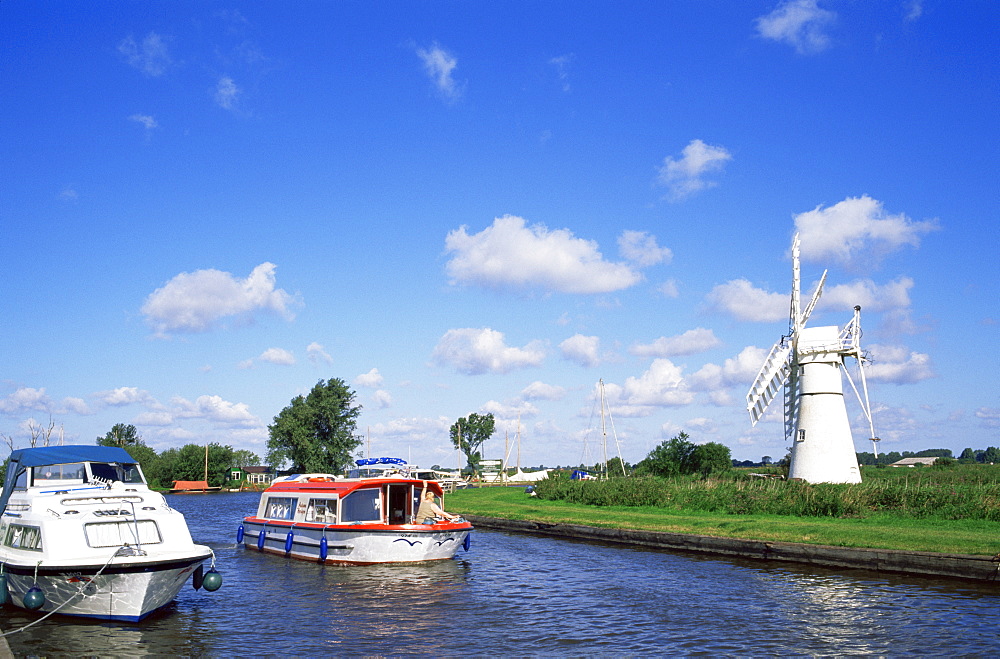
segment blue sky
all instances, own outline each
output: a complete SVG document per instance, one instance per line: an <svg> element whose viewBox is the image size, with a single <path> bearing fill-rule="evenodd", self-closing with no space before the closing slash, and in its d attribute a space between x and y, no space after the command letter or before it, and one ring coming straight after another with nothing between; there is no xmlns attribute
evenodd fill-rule
<svg viewBox="0 0 1000 659"><path fill-rule="evenodd" d="M826 287L809 325L845 324L860 304L875 424L883 451L998 446L998 173L999 6L994 2L800 0L669 2L285 2L0 2L0 254L5 268L0 294L0 433L24 447L33 428L53 427L68 441L89 443L118 423L132 423L155 449L212 441L266 454L267 425L290 400L325 378L342 378L356 391L372 453L430 464L457 465L446 431L459 416L492 411L499 423L486 457L499 457L520 426L522 465L576 464L601 457L597 382L602 379L621 453L631 463L682 429L696 442L721 441L739 460L786 454L782 422L776 411L751 428L744 397L770 346L787 330L791 239L801 232L803 288L811 289L828 268ZM871 450L866 424L849 396L857 450Z"/></svg>

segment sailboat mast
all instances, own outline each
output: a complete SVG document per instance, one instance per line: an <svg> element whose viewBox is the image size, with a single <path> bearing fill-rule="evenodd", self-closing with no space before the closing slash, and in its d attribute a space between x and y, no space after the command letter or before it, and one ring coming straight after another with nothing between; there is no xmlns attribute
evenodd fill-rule
<svg viewBox="0 0 1000 659"><path fill-rule="evenodd" d="M605 477L607 477L607 466L608 462L607 449L607 440L605 414L605 392L603 379L599 379L601 403L601 416L602 434L603 456L603 464L602 469L604 472Z"/></svg>
<svg viewBox="0 0 1000 659"><path fill-rule="evenodd" d="M516 441L517 447L517 473L521 473L521 444L520 437L521 439L520 422L520 413L518 419L518 424Z"/></svg>

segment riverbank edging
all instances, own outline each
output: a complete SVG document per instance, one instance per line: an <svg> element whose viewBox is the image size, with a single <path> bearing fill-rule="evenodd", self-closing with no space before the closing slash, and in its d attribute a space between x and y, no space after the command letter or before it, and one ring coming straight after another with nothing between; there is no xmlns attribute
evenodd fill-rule
<svg viewBox="0 0 1000 659"><path fill-rule="evenodd" d="M752 540L654 531L609 528L535 521L464 515L476 527L562 537L644 546L657 548L735 557L756 560L799 563L824 567L856 569L911 575L1000 582L1000 554L992 557L985 556L846 547Z"/></svg>

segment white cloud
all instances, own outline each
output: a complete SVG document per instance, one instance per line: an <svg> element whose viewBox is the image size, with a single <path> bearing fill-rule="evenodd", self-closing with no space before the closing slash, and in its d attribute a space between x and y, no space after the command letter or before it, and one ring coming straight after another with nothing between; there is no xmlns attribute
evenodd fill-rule
<svg viewBox="0 0 1000 659"><path fill-rule="evenodd" d="M172 332L205 332L215 327L220 320L229 317L249 318L258 310L274 312L291 319L289 307L293 302L293 297L281 289L275 289L275 264L265 262L255 268L245 280L236 279L229 273L211 269L179 274L149 296L145 302L141 311L157 336L163 337Z"/></svg>
<svg viewBox="0 0 1000 659"><path fill-rule="evenodd" d="M856 280L851 283L825 287L817 307L825 309L850 310L856 305L860 305L866 311L879 312L906 308L910 306L909 290L914 286L913 280L907 277L902 277L882 286L877 285L871 279Z"/></svg>
<svg viewBox="0 0 1000 659"><path fill-rule="evenodd" d="M891 215L884 210L882 203L867 196L846 199L828 208L818 207L813 210L796 215L793 221L801 239L801 256L804 260L817 261L831 259L847 264L853 263L860 253L869 254L876 262L884 255L906 245L918 247L921 235L937 228L936 221L914 222L903 214Z"/></svg>
<svg viewBox="0 0 1000 659"><path fill-rule="evenodd" d="M231 77L224 76L219 79L215 89L214 96L216 104L222 108L228 110L234 107L241 91Z"/></svg>
<svg viewBox="0 0 1000 659"><path fill-rule="evenodd" d="M536 341L519 348L505 345L503 333L487 328L466 328L448 330L439 341L432 354L432 360L438 365L451 367L460 372L471 375L487 373L506 373L519 368L538 366L542 363L545 354L540 342Z"/></svg>
<svg viewBox="0 0 1000 659"><path fill-rule="evenodd" d="M903 7L906 9L906 14L904 17L904 22L910 22L915 21L922 16L923 12L922 0L910 0L910 2Z"/></svg>
<svg viewBox="0 0 1000 659"><path fill-rule="evenodd" d="M694 354L708 350L721 344L720 340L715 336L712 330L699 327L685 332L683 334L671 337L661 337L650 344L636 344L629 348L629 353L639 356L665 357Z"/></svg>
<svg viewBox="0 0 1000 659"><path fill-rule="evenodd" d="M768 15L756 18L757 33L764 38L786 43L793 46L799 54L809 54L821 52L829 46L830 40L823 30L837 18L835 13L818 7L817 0L788 0L780 5Z"/></svg>
<svg viewBox="0 0 1000 659"><path fill-rule="evenodd" d="M150 115L134 114L127 117L132 121L140 124L148 131L152 130L159 127L154 117Z"/></svg>
<svg viewBox="0 0 1000 659"><path fill-rule="evenodd" d="M692 389L697 391L714 392L734 386L749 388L764 362L768 351L754 346L747 346L734 358L727 358L721 366L713 363L708 363L704 365L696 372L690 376L689 383Z"/></svg>
<svg viewBox="0 0 1000 659"><path fill-rule="evenodd" d="M315 364L319 364L321 362L327 364L332 364L334 359L327 353L322 345L314 341L313 343L309 344L306 349L309 360Z"/></svg>
<svg viewBox="0 0 1000 659"><path fill-rule="evenodd" d="M296 362L294 355L290 351L280 348L273 347L264 351L259 357L259 360L277 365L294 365Z"/></svg>
<svg viewBox="0 0 1000 659"><path fill-rule="evenodd" d="M144 412L137 415L132 421L135 425L142 426L150 426L165 427L170 425L174 422L173 415L168 412L161 411L155 412Z"/></svg>
<svg viewBox="0 0 1000 659"><path fill-rule="evenodd" d="M387 423L379 423L371 426L371 435L376 438L395 438L410 443L421 443L430 440L440 441L440 438L448 436L449 428L454 421L442 416L437 418L413 417L407 418L403 417L395 418Z"/></svg>
<svg viewBox="0 0 1000 659"><path fill-rule="evenodd" d="M547 384L540 381L534 381L520 392L521 398L525 400L561 400L565 394L565 388Z"/></svg>
<svg viewBox="0 0 1000 659"><path fill-rule="evenodd" d="M565 93L570 91L568 69L574 58L574 54L568 54L549 59L548 63L554 66L561 84L562 89Z"/></svg>
<svg viewBox="0 0 1000 659"><path fill-rule="evenodd" d="M538 415L538 411L537 407L529 402L523 401L513 404L503 404L497 401L490 400L482 408L482 412L493 414L495 418L502 420L512 420L522 418L530 418Z"/></svg>
<svg viewBox="0 0 1000 659"><path fill-rule="evenodd" d="M435 43L428 49L418 48L416 52L424 66L424 70L435 86L438 92L448 101L454 101L460 96L461 91L453 77L453 73L458 63L455 57Z"/></svg>
<svg viewBox="0 0 1000 659"><path fill-rule="evenodd" d="M647 406L670 406L687 405L693 401L693 394L689 389L682 375L682 368L675 365L669 360L660 358L653 361L648 370L639 377L629 377L622 388L623 397L628 405Z"/></svg>
<svg viewBox="0 0 1000 659"><path fill-rule="evenodd" d="M386 390L380 389L374 392L373 397L374 400L378 409L384 409L392 406L393 400L391 394Z"/></svg>
<svg viewBox="0 0 1000 659"><path fill-rule="evenodd" d="M1000 427L1000 409L996 408L980 407L975 412L975 418L980 419L982 426L989 428L996 428Z"/></svg>
<svg viewBox="0 0 1000 659"><path fill-rule="evenodd" d="M166 40L154 32L150 32L140 45L130 36L125 38L119 45L118 50L125 58L129 65L150 77L156 77L163 74L172 63L168 50Z"/></svg>
<svg viewBox="0 0 1000 659"><path fill-rule="evenodd" d="M732 159L731 155L724 147L708 145L700 139L694 139L683 149L681 158L666 157L659 171L658 181L669 188L673 200L683 199L700 190L715 186L716 182L705 180L707 174L722 170L726 162Z"/></svg>
<svg viewBox="0 0 1000 659"><path fill-rule="evenodd" d="M540 223L527 228L524 218L508 215L496 219L491 226L476 234L468 235L466 225L450 232L446 239L446 251L453 254L446 267L453 284L468 283L497 288L509 287L524 288L536 287L566 293L607 293L627 288L641 281L641 275L628 265L608 262L603 259L596 242L577 238L568 229L550 230Z"/></svg>
<svg viewBox="0 0 1000 659"><path fill-rule="evenodd" d="M590 367L595 366L600 363L599 352L599 338L595 336L584 336L580 334L576 334L560 343L559 347L562 353L563 358L585 367Z"/></svg>
<svg viewBox="0 0 1000 659"><path fill-rule="evenodd" d="M670 279L660 284L657 288L660 294L667 298L678 298L680 293L676 280Z"/></svg>
<svg viewBox="0 0 1000 659"><path fill-rule="evenodd" d="M62 406L64 411L81 415L91 415L93 412L82 398L74 397L68 397L63 399Z"/></svg>
<svg viewBox="0 0 1000 659"><path fill-rule="evenodd" d="M154 399L150 396L149 392L133 387L121 387L116 389L98 392L92 395L103 404L111 406L123 406L133 404L142 404L155 403Z"/></svg>
<svg viewBox="0 0 1000 659"><path fill-rule="evenodd" d="M176 416L180 418L196 418L223 425L251 426L260 424L259 420L250 413L248 404L242 403L234 403L227 401L216 395L202 395L192 402L177 396L172 401L176 408Z"/></svg>
<svg viewBox="0 0 1000 659"><path fill-rule="evenodd" d="M672 258L672 251L668 248L662 248L658 246L656 238L643 231L625 230L618 239L620 253L625 259L640 267L644 267L662 263L669 264Z"/></svg>
<svg viewBox="0 0 1000 659"><path fill-rule="evenodd" d="M373 367L369 372L358 375L355 379L355 385L370 388L378 388L382 386L383 382L383 378L378 369Z"/></svg>
<svg viewBox="0 0 1000 659"><path fill-rule="evenodd" d="M0 400L0 412L11 415L22 413L28 410L49 411L52 406L52 401L45 392L45 388L38 389L27 387L21 387L11 394Z"/></svg>
<svg viewBox="0 0 1000 659"><path fill-rule="evenodd" d="M884 382L896 384L909 384L936 377L929 355L913 351L901 346L889 346L873 344L867 348L872 360L866 367L867 380L874 382Z"/></svg>
<svg viewBox="0 0 1000 659"><path fill-rule="evenodd" d="M744 279L738 279L715 286L706 297L711 309L730 314L738 320L757 322L773 322L789 318L789 295L768 292L754 287L750 282Z"/></svg>

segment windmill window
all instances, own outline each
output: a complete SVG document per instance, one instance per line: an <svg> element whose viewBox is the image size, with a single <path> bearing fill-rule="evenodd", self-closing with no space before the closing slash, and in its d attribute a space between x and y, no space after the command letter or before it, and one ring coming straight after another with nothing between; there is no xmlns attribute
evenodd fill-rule
<svg viewBox="0 0 1000 659"><path fill-rule="evenodd" d="M804 429L799 429L798 432L797 441L802 442L804 442L806 437L806 430Z"/></svg>

